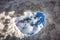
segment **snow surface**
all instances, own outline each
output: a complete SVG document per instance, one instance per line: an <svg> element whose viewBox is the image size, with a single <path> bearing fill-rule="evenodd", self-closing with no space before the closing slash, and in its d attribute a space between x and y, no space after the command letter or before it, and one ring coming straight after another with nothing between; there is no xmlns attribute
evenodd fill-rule
<svg viewBox="0 0 60 40"><path fill-rule="evenodd" d="M29 11L25 11L24 14L25 15L18 18L17 17L15 21L16 25L21 32L26 35L33 35L38 33L44 26L45 21L43 20L45 20L45 16L44 13L39 11L35 12Z"/></svg>

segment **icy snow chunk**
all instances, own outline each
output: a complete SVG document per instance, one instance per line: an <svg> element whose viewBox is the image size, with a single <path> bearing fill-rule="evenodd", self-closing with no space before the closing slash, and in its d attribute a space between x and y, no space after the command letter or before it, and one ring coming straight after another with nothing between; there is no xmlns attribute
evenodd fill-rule
<svg viewBox="0 0 60 40"><path fill-rule="evenodd" d="M38 12L26 11L24 13L25 15L21 17L17 18L15 22L16 22L16 25L21 32L26 35L32 35L36 34L40 31L42 31L40 30L44 27L45 21L45 17L44 12L36 11Z"/></svg>

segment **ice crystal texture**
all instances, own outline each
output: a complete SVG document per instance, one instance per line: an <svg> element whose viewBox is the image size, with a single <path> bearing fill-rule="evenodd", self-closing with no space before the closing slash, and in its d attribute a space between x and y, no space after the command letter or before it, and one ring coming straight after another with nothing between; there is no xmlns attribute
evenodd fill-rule
<svg viewBox="0 0 60 40"><path fill-rule="evenodd" d="M44 20L45 16L44 13L39 11L36 12L26 11L24 12L24 16L22 16L18 18L17 18L15 22L16 22L16 25L20 31L24 34L29 35L33 35L39 32L44 26L45 20L44 22L45 18Z"/></svg>

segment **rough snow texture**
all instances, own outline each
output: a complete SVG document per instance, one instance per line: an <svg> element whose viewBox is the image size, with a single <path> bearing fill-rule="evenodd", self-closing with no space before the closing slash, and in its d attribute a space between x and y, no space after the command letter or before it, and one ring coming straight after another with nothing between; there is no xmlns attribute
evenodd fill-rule
<svg viewBox="0 0 60 40"><path fill-rule="evenodd" d="M25 11L24 14L25 15L18 18L16 18L15 23L18 29L24 34L26 34L26 36L34 35L38 33L40 30L41 32L41 30L44 26L45 22L44 19L45 21L45 16L43 12L35 12L29 11Z"/></svg>
<svg viewBox="0 0 60 40"><path fill-rule="evenodd" d="M0 0L0 40L21 40L19 39L24 40L60 40L60 0ZM29 9L33 11L40 10L40 11L44 11L46 14L46 27L42 29L42 31L38 33L38 34L31 37L25 37L18 29L18 27L17 29L14 23L15 18L22 16L20 15L24 15L23 12L23 11L28 10L29 10Z"/></svg>

